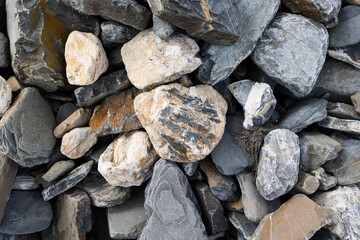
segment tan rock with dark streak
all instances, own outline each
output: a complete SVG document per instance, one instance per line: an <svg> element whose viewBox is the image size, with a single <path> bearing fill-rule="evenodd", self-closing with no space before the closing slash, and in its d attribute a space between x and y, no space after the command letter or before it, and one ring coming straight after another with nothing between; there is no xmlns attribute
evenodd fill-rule
<svg viewBox="0 0 360 240"><path fill-rule="evenodd" d="M77 128L72 130L64 135L62 139L61 145L61 149L60 149L62 154L71 159L76 159L81 157L84 156L87 151L93 146L97 143L97 137L94 131L89 127L84 127L82 128Z"/></svg>
<svg viewBox="0 0 360 240"><path fill-rule="evenodd" d="M91 110L89 109L80 108L73 113L66 119L57 126L54 130L54 136L57 138L62 138L65 134L74 129L86 125L89 121L91 117Z"/></svg>

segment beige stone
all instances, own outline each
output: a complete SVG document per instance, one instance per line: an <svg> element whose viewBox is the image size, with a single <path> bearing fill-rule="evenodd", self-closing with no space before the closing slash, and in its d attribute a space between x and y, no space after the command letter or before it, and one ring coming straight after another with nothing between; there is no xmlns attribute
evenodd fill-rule
<svg viewBox="0 0 360 240"><path fill-rule="evenodd" d="M97 143L97 137L94 131L89 127L85 127L81 128L76 128L65 134L62 139L61 145L61 149L60 149L62 154L71 159L76 159L81 157L85 155L86 152L93 146Z"/></svg>
<svg viewBox="0 0 360 240"><path fill-rule="evenodd" d="M355 109L359 114L360 112L360 92L359 92L355 94L350 97L353 105L354 105Z"/></svg>
<svg viewBox="0 0 360 240"><path fill-rule="evenodd" d="M55 163L42 177L45 181L50 182L54 181L54 180L63 175L67 172L71 170L75 165L75 163L71 160L67 160L69 161L60 161Z"/></svg>
<svg viewBox="0 0 360 240"><path fill-rule="evenodd" d="M11 88L12 91L15 92L21 90L23 87L19 80L14 76L12 76L8 78L7 83L10 84Z"/></svg>
<svg viewBox="0 0 360 240"><path fill-rule="evenodd" d="M143 131L132 131L120 135L115 141L111 143L105 151L100 157L98 165L98 170L107 181L110 184L114 186L128 187L133 186L139 186L151 176L153 163L159 158L153 148L147 133Z"/></svg>
<svg viewBox="0 0 360 240"><path fill-rule="evenodd" d="M196 56L199 51L199 48L195 41L184 35L178 35L172 36L167 39L162 39L156 35L153 31L147 30L141 32L134 38L123 46L121 50L122 57L129 79L134 86L139 89L149 89L175 80L179 78L183 75L191 72L198 68L202 62L200 58Z"/></svg>
<svg viewBox="0 0 360 240"><path fill-rule="evenodd" d="M57 138L62 138L65 134L74 129L80 127L85 126L89 121L91 117L91 110L89 109L79 108L81 109L78 109L74 112L66 119L57 126L54 130L54 136Z"/></svg>
<svg viewBox="0 0 360 240"><path fill-rule="evenodd" d="M310 195L316 192L320 185L320 182L316 177L304 172L300 171L298 176L298 180L294 187L292 191L298 193L302 193L308 195Z"/></svg>
<svg viewBox="0 0 360 240"><path fill-rule="evenodd" d="M135 111L142 125L149 135L151 141L156 151L162 158L177 162L191 162L203 159L214 149L221 139L223 134L226 120L225 115L227 111L227 104L224 98L218 92L208 85L198 85L193 87L187 88L175 83L158 87L152 91L139 94L135 99L134 103Z"/></svg>
<svg viewBox="0 0 360 240"><path fill-rule="evenodd" d="M12 97L12 90L10 84L6 82L4 78L0 76L0 117L4 115L5 113L9 108L11 103Z"/></svg>
<svg viewBox="0 0 360 240"><path fill-rule="evenodd" d="M69 35L65 45L66 74L68 82L73 85L89 85L95 82L99 77L103 73L107 70L109 63L104 49L102 46L101 42L94 34L76 31L72 31Z"/></svg>
<svg viewBox="0 0 360 240"><path fill-rule="evenodd" d="M283 204L278 210L273 213L269 214L261 221L251 239L252 240L300 240L309 239L314 235L317 230L331 222L334 212L327 208L321 207L304 195L300 194L295 196Z"/></svg>

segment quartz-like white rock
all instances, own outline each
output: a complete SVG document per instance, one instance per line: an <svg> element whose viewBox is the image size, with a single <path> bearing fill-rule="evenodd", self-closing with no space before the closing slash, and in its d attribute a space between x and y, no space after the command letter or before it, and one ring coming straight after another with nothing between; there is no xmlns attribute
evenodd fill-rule
<svg viewBox="0 0 360 240"><path fill-rule="evenodd" d="M7 82L6 82L4 78L0 76L0 117L3 116L10 106L11 101L12 97L12 90L10 84Z"/></svg>
<svg viewBox="0 0 360 240"><path fill-rule="evenodd" d="M71 160L67 160L69 161L60 161L55 163L42 177L45 181L50 182L54 181L56 179L67 172L71 170L75 165L75 163Z"/></svg>

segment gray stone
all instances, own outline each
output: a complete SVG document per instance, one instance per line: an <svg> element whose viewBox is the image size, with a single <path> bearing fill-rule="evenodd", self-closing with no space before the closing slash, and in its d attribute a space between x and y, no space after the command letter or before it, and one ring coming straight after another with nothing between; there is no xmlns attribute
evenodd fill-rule
<svg viewBox="0 0 360 240"><path fill-rule="evenodd" d="M46 188L42 191L42 195L45 201L48 201L58 195L64 192L78 184L81 181L87 176L91 169L93 164L93 161L89 161L79 166L70 172L70 173L60 180Z"/></svg>
<svg viewBox="0 0 360 240"><path fill-rule="evenodd" d="M229 219L233 226L243 235L245 239L250 239L256 229L258 224L255 223L246 218L246 217L243 213L237 212L231 212L229 215Z"/></svg>
<svg viewBox="0 0 360 240"><path fill-rule="evenodd" d="M360 92L358 92L350 96L351 100L352 103L357 113L360 113Z"/></svg>
<svg viewBox="0 0 360 240"><path fill-rule="evenodd" d="M264 72L278 83L287 89L297 97L303 97L309 94L313 88L324 64L328 45L328 34L326 28L321 24L315 21L299 15L285 13L281 13L276 16L272 22L264 32L252 54L252 59Z"/></svg>
<svg viewBox="0 0 360 240"><path fill-rule="evenodd" d="M316 132L304 132L299 135L300 151L300 167L303 171L307 171L315 169L321 166L328 161L337 158L338 154L341 149L341 144L335 140L327 136L327 135Z"/></svg>
<svg viewBox="0 0 360 240"><path fill-rule="evenodd" d="M45 181L50 182L54 181L55 180L59 177L70 171L75 165L74 161L70 160L66 160L68 161L59 161L57 162L53 165L51 167L42 177Z"/></svg>
<svg viewBox="0 0 360 240"><path fill-rule="evenodd" d="M129 41L139 33L139 30L137 30L128 26L116 22L110 21L105 21L100 24L101 29L101 39L102 41L106 41L112 43L125 43Z"/></svg>
<svg viewBox="0 0 360 240"><path fill-rule="evenodd" d="M334 16L336 17L334 18L328 22L323 24L325 25L324 26L328 29L332 28L338 25L339 21L339 20L338 16Z"/></svg>
<svg viewBox="0 0 360 240"><path fill-rule="evenodd" d="M101 143L96 145L92 148L92 152L91 153L88 157L96 163L94 164L98 164L99 160L101 155L111 143L107 142L103 143Z"/></svg>
<svg viewBox="0 0 360 240"><path fill-rule="evenodd" d="M179 80L178 80L181 85L185 87L190 87L194 85L192 81L188 75L185 75L181 76Z"/></svg>
<svg viewBox="0 0 360 240"><path fill-rule="evenodd" d="M173 25L159 18L155 15L152 16L153 20L153 30L155 34L162 38L166 38L170 36L175 30L176 27Z"/></svg>
<svg viewBox="0 0 360 240"><path fill-rule="evenodd" d="M353 106L349 104L337 102L333 103L334 102L328 102L327 109L327 113L330 117L331 116L339 118L346 119L360 120L360 114L358 114Z"/></svg>
<svg viewBox="0 0 360 240"><path fill-rule="evenodd" d="M77 100L77 105L82 107L83 106L90 106L100 101L106 97L119 91L124 90L132 85L131 84L126 74L126 70L122 69L105 76L101 77L94 83L90 85L82 87L77 88L74 92Z"/></svg>
<svg viewBox="0 0 360 240"><path fill-rule="evenodd" d="M9 46L9 41L7 37L2 33L0 33L0 67L8 67L10 63Z"/></svg>
<svg viewBox="0 0 360 240"><path fill-rule="evenodd" d="M99 172L95 171L91 171L80 183L75 186L86 192L90 198L92 205L98 207L112 207L116 205L122 204L131 197L131 188L126 188L114 186L110 185L100 174Z"/></svg>
<svg viewBox="0 0 360 240"><path fill-rule="evenodd" d="M360 134L360 121L356 120L339 119L334 117L329 117L329 116L317 123L320 126L326 128L340 131L350 133L356 134Z"/></svg>
<svg viewBox="0 0 360 240"><path fill-rule="evenodd" d="M144 206L148 220L138 240L153 239L169 239L186 240L190 237L199 240L208 239L198 208L198 204L188 181L185 176L175 163L160 158L155 165L153 175L145 191L145 201Z"/></svg>
<svg viewBox="0 0 360 240"><path fill-rule="evenodd" d="M117 69L124 68L124 64L122 59L121 52L122 46L120 46L114 49L108 54L109 68Z"/></svg>
<svg viewBox="0 0 360 240"><path fill-rule="evenodd" d="M360 0L343 0L344 3L354 5L360 6Z"/></svg>
<svg viewBox="0 0 360 240"><path fill-rule="evenodd" d="M60 106L56 116L56 125L58 125L66 119L74 112L78 109L77 108L73 103L68 102Z"/></svg>
<svg viewBox="0 0 360 240"><path fill-rule="evenodd" d="M320 184L319 180L316 177L304 172L300 171L298 175L298 180L297 182L291 191L293 193L301 193L306 195L310 195L316 192L317 189L319 188Z"/></svg>
<svg viewBox="0 0 360 240"><path fill-rule="evenodd" d="M47 102L42 97L37 89L29 87L22 90L11 107L2 118L0 122L0 151L23 167L31 167L49 162L51 153L56 143L56 140L53 134L53 131L55 127L55 119L51 109Z"/></svg>
<svg viewBox="0 0 360 240"><path fill-rule="evenodd" d="M360 23L360 7L351 5L345 7L341 9L338 15L339 19L339 23L336 27L329 29L330 47L344 47L352 45L360 42L360 31L357 27Z"/></svg>
<svg viewBox="0 0 360 240"><path fill-rule="evenodd" d="M338 182L337 178L326 173L324 169L320 167L320 168L312 170L308 173L314 176L318 179L320 183L319 188L321 190L326 191L336 186Z"/></svg>
<svg viewBox="0 0 360 240"><path fill-rule="evenodd" d="M327 54L333 58L347 63L352 65L357 68L360 68L360 43L358 43L356 44L340 48L332 48L328 49Z"/></svg>
<svg viewBox="0 0 360 240"><path fill-rule="evenodd" d="M288 129L296 133L300 132L302 130L312 124L320 121L327 117L327 101L323 99L310 98L303 100L299 101L294 104L283 114L281 116L279 124L279 127L282 128Z"/></svg>
<svg viewBox="0 0 360 240"><path fill-rule="evenodd" d="M207 84L214 85L219 82L226 79L238 66L243 60L249 56L254 49L258 40L267 26L273 18L278 10L280 5L280 0L263 1L261 0L243 0L237 2L236 6L241 13L239 23L240 39L235 43L229 46L223 46L211 44L206 46L202 51L203 63L200 67L198 72L197 77L202 83Z"/></svg>
<svg viewBox="0 0 360 240"><path fill-rule="evenodd" d="M234 98L232 94L228 88L227 88L230 84L231 83L230 78L226 78L226 79L220 82L217 83L212 87L216 90L223 96L226 101L228 105L228 109L227 113L230 114L232 114L236 112L236 101L234 101Z"/></svg>
<svg viewBox="0 0 360 240"><path fill-rule="evenodd" d="M185 173L189 176L193 176L198 168L199 162L200 161L198 161L194 162L182 163L183 168Z"/></svg>
<svg viewBox="0 0 360 240"><path fill-rule="evenodd" d="M285 129L276 129L267 134L264 140L264 144L261 150L259 158L259 163L257 169L256 185L259 192L265 199L270 201L283 195L290 191L296 183L298 179L299 166L300 160L300 152L299 139L297 135L290 131Z"/></svg>
<svg viewBox="0 0 360 240"><path fill-rule="evenodd" d="M146 216L144 206L144 201L145 201L143 188L140 188L135 191L135 193L129 200L125 202L120 205L113 207L109 207L107 210L107 217L109 229L109 233L111 238L120 239L134 239L140 236L142 230L146 222Z"/></svg>
<svg viewBox="0 0 360 240"><path fill-rule="evenodd" d="M16 174L15 180L12 187L13 190L35 190L39 188L39 183L38 185L35 181L35 179L33 176L26 174L18 174L17 176Z"/></svg>
<svg viewBox="0 0 360 240"><path fill-rule="evenodd" d="M42 199L40 194L36 191L19 191L15 190L11 192L10 198L6 206L4 214L2 221L0 225L0 233L17 235L22 234L26 234L38 232L44 230L49 226L53 216L51 207L50 203L46 202Z"/></svg>
<svg viewBox="0 0 360 240"><path fill-rule="evenodd" d="M106 19L115 21L127 25L131 26L137 29L141 30L145 29L149 22L151 17L151 14L149 10L134 0L100 0L61 0L66 4L70 6L79 12L88 15L99 15Z"/></svg>

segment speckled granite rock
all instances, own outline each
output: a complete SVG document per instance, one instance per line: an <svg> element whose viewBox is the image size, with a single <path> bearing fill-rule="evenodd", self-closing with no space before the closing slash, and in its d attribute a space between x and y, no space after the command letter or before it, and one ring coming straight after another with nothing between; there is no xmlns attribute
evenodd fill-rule
<svg viewBox="0 0 360 240"><path fill-rule="evenodd" d="M336 59L347 63L352 65L357 68L360 68L360 53L359 55L360 49L360 43L358 43L356 44L340 48L332 48L328 49L327 54L331 57Z"/></svg>
<svg viewBox="0 0 360 240"><path fill-rule="evenodd" d="M338 182L337 178L326 173L324 169L323 168L320 168L312 170L308 173L314 176L318 179L320 183L319 188L321 190L326 191L336 186Z"/></svg>
<svg viewBox="0 0 360 240"><path fill-rule="evenodd" d="M85 126L89 121L91 116L91 110L89 109L85 109L82 108L78 109L62 122L54 129L54 136L58 138L62 138L65 134L72 130L76 128Z"/></svg>
<svg viewBox="0 0 360 240"><path fill-rule="evenodd" d="M4 78L0 76L0 112L0 116L3 116L10 106L12 98L12 90L11 86Z"/></svg>
<svg viewBox="0 0 360 240"><path fill-rule="evenodd" d="M337 118L328 116L321 121L317 123L320 126L326 128L340 131L350 133L356 134L360 134L360 121L356 120L339 119Z"/></svg>
<svg viewBox="0 0 360 240"><path fill-rule="evenodd" d="M66 161L60 161L55 163L42 177L45 181L50 182L51 182L55 180L59 177L71 170L75 165L75 164L72 160L68 160Z"/></svg>
<svg viewBox="0 0 360 240"><path fill-rule="evenodd" d="M62 139L61 144L61 153L67 157L71 159L76 159L81 157L84 156L89 149L96 144L98 139L94 131L89 127L84 127L80 128L76 128L65 134Z"/></svg>

